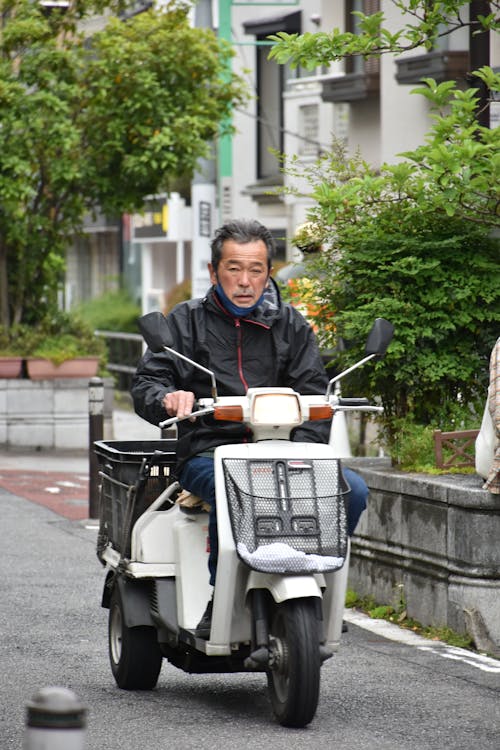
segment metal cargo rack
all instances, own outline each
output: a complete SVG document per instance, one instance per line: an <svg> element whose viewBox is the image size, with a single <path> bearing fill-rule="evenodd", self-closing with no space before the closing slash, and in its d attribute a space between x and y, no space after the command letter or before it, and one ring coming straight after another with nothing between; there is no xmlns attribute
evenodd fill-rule
<svg viewBox="0 0 500 750"><path fill-rule="evenodd" d="M175 481L173 474L176 458L175 449L176 441L172 439L139 441L104 440L93 443L99 466L99 533L97 547L97 553L99 557L109 543L124 557L130 556L130 536L133 525L155 499L171 484Z"/></svg>

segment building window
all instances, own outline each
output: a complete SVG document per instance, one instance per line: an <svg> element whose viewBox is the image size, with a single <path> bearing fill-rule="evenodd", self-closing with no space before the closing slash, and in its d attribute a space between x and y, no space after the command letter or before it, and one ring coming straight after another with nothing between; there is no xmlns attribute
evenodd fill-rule
<svg viewBox="0 0 500 750"><path fill-rule="evenodd" d="M380 10L380 0L347 0L345 8L346 12L346 30L351 33L358 34L360 21L356 15L353 15L354 12L361 12L366 15L372 15ZM355 74L369 74L378 73L379 69L379 60L375 57L369 58L365 60L361 55L346 58L346 73Z"/></svg>
<svg viewBox="0 0 500 750"><path fill-rule="evenodd" d="M319 109L318 104L300 105L298 116L299 133L300 137L299 154L302 156L311 156L316 157L318 152L319 132Z"/></svg>
<svg viewBox="0 0 500 750"><path fill-rule="evenodd" d="M281 182L280 163L271 150L283 152L283 94L288 78L298 75L296 71L291 71L289 67L268 60L269 45L256 45L256 60L257 112L256 128L257 154L256 174L258 180L269 182ZM255 36L257 42L266 42L269 35L282 31L289 33L301 33L301 12L299 11L288 15L248 22L244 24L245 33Z"/></svg>
<svg viewBox="0 0 500 750"><path fill-rule="evenodd" d="M284 86L284 67L267 59L269 48L261 45L257 50L257 86L258 90L257 111L257 178L262 179L268 178L276 174L278 167L276 157L271 151L271 149L283 152L283 115L282 94Z"/></svg>
<svg viewBox="0 0 500 750"><path fill-rule="evenodd" d="M365 59L359 55L346 58L344 76L325 77L323 81L322 100L329 102L354 102L372 97L378 96L380 91L380 68L379 59L375 56ZM359 11L369 16L379 11L380 0L346 0L345 6L345 24L346 30L352 33L359 33L359 21L357 16L352 16L353 12Z"/></svg>

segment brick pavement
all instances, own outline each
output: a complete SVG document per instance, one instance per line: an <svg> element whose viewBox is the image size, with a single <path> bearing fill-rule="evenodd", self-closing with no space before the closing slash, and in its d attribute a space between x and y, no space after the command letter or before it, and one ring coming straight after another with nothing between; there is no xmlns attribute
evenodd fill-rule
<svg viewBox="0 0 500 750"><path fill-rule="evenodd" d="M0 487L15 495L44 506L64 517L71 520L83 520L88 518L89 494L89 486L88 473L82 472L41 471L22 468L23 469L0 469Z"/></svg>
<svg viewBox="0 0 500 750"><path fill-rule="evenodd" d="M62 451L17 450L0 445L0 487L18 496L47 507L56 513L71 520L84 520L88 518L89 495L89 481L88 456L83 452L77 455ZM113 438L119 440L157 440L161 434L159 428L146 422L129 410L113 409Z"/></svg>

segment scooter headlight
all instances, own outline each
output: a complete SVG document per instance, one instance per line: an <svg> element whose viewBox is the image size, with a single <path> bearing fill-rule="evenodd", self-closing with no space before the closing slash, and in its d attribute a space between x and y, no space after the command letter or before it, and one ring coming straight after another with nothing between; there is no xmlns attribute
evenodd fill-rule
<svg viewBox="0 0 500 750"><path fill-rule="evenodd" d="M292 425L300 425L302 422L301 410L299 400L296 394L257 394L252 402L251 423L257 425Z"/></svg>

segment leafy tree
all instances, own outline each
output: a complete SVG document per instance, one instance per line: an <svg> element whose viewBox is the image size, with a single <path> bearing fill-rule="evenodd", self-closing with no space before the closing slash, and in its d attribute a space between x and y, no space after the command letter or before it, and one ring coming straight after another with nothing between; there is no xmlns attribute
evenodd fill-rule
<svg viewBox="0 0 500 750"><path fill-rule="evenodd" d="M475 90L459 91L451 82L439 85L429 79L424 87L413 92L428 97L434 110L434 123L424 144L404 154L406 160L396 165L384 164L377 173L357 155L349 159L340 145L322 158L308 174L314 205L310 217L325 238L325 249L316 262L320 266L316 292L335 314L336 334L352 344L343 355L348 364L361 357L360 347L375 316L387 317L395 326L395 338L384 360L352 374L348 388L381 396L385 411L383 421L392 446L402 419L409 416L418 423L448 429L454 424L460 430L457 403L464 419L469 408L477 409L484 401L488 378L488 358L500 330L500 288L498 284L498 260L500 256L499 131L481 127L475 119ZM329 319L319 322L324 337L334 344ZM490 88L500 89L500 80L488 70L476 74L488 76Z"/></svg>
<svg viewBox="0 0 500 750"><path fill-rule="evenodd" d="M288 63L293 67L300 66L309 69L354 55L366 57L388 53L398 54L420 47L431 51L439 38L451 34L457 30L470 27L476 33L500 30L500 2L496 0L483 3L486 13L471 17L466 12L471 4L469 0L391 0L393 6L401 11L406 22L400 30L390 30L383 11L367 14L357 11L352 14L357 17L357 33L343 32L334 28L331 33L319 32L300 35L281 32L269 38L277 43L271 50L270 57L281 63Z"/></svg>
<svg viewBox="0 0 500 750"><path fill-rule="evenodd" d="M209 143L216 137L232 106L245 96L240 79L227 75L230 46L222 44L210 30L191 27L188 18L190 3L172 0L162 9L120 18L109 14L120 12L125 4L114 0L73 0L67 9L47 9L32 0L0 0L0 323L35 323L56 305L57 290L64 270L65 250L72 236L80 230L85 212L101 208L108 216L140 209L146 195L168 190L173 179L192 172L200 156L208 155ZM83 21L105 11L107 24L89 39L79 30Z"/></svg>

